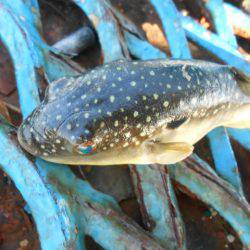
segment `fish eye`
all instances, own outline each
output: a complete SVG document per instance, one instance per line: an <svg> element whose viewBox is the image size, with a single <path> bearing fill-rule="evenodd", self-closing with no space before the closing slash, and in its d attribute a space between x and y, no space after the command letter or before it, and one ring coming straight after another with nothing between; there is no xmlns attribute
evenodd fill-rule
<svg viewBox="0 0 250 250"><path fill-rule="evenodd" d="M84 155L93 153L95 151L96 147L95 143L91 141L86 141L88 142L85 142L79 145L78 147L78 151L83 154L84 154Z"/></svg>

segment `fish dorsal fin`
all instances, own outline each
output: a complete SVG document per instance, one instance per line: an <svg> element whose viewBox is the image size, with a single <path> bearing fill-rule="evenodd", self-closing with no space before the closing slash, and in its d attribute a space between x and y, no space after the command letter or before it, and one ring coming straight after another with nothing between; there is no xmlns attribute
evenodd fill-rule
<svg viewBox="0 0 250 250"><path fill-rule="evenodd" d="M234 79L236 80L239 85L239 86L244 93L249 96L250 96L250 75L248 75L241 71L235 68L232 68L231 71L234 75Z"/></svg>

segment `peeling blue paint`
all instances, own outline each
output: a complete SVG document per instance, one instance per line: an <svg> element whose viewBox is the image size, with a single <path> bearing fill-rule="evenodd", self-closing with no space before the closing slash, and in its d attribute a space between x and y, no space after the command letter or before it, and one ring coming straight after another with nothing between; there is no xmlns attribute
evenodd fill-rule
<svg viewBox="0 0 250 250"><path fill-rule="evenodd" d="M189 17L183 15L181 18L182 25L186 32L187 37L202 47L208 50L228 64L235 67L240 70L245 72L246 74L250 74L250 65L246 58L238 51L234 48L225 42L219 37L215 34L207 30Z"/></svg>
<svg viewBox="0 0 250 250"><path fill-rule="evenodd" d="M210 167L203 161L199 159L194 155L188 159L175 165L176 166L170 166L169 169L172 178L185 187L196 196L204 202L212 207L227 221L228 221L238 235L244 245L244 249L249 248L250 244L250 207L245 198L237 193L233 187L229 183L218 177L218 176L213 170L209 170Z"/></svg>
<svg viewBox="0 0 250 250"><path fill-rule="evenodd" d="M233 26L239 29L245 30L249 32L250 28L250 16L239 9L228 3L224 3L223 6L224 6L227 17L227 18ZM249 6L250 8L250 5Z"/></svg>
<svg viewBox="0 0 250 250"><path fill-rule="evenodd" d="M233 185L241 194L243 193L242 189L242 185L236 160L234 154L226 129L222 127L215 129L211 132L208 135L210 145L216 168L216 169L221 176L223 178Z"/></svg>
<svg viewBox="0 0 250 250"><path fill-rule="evenodd" d="M173 58L191 59L191 54L188 45L184 30L183 31L182 25L180 21L181 16L172 0L150 0L151 3L155 8L162 22L164 29L169 45L170 50Z"/></svg>
<svg viewBox="0 0 250 250"><path fill-rule="evenodd" d="M116 21L111 12L103 2L99 0L94 1L90 0L81 1L79 0L74 0L75 3L82 9L92 22L98 34L99 40L102 47L103 52L104 56L104 62L108 62L119 59L123 53L123 49L121 45L120 38L121 40L120 33L116 24ZM112 46L110 46L110 42L112 42Z"/></svg>
<svg viewBox="0 0 250 250"><path fill-rule="evenodd" d="M236 39L233 33L233 30L226 14L223 3L223 0L207 0L205 4L206 7L210 13L213 19L214 24L217 34L226 42L227 42L236 49L238 47Z"/></svg>
<svg viewBox="0 0 250 250"><path fill-rule="evenodd" d="M144 40L142 40L133 35L128 32L125 32L125 37L128 48L131 54L137 58L139 58L142 60L146 60L158 58L163 58L161 59L167 58L166 54L161 51L153 46L151 44Z"/></svg>

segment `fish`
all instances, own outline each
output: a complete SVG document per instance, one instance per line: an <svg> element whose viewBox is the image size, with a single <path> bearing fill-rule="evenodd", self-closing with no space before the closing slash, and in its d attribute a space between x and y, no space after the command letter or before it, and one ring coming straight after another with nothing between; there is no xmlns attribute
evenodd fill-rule
<svg viewBox="0 0 250 250"><path fill-rule="evenodd" d="M52 162L74 165L110 165L133 164L173 164L186 158L193 152L194 144L214 128L221 126L236 128L250 128L250 77L232 67L211 62L196 60L176 60L178 59L140 61L124 59L105 64L97 67L77 76L61 78L53 82L47 87L44 99L32 113L26 118L18 129L18 139L20 144L28 153Z"/></svg>

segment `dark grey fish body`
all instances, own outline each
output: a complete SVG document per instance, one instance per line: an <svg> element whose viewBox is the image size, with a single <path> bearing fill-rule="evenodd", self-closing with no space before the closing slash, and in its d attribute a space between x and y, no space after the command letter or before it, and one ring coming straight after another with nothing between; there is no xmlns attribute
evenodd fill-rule
<svg viewBox="0 0 250 250"><path fill-rule="evenodd" d="M41 104L22 125L19 130L19 139L22 145L31 153L52 161L75 164L97 164L101 165L127 163L143 163L162 162L154 159L154 157L146 158L143 152L153 153L163 155L162 148L154 145L153 142L166 143L185 143L191 146L207 132L208 128L204 129L199 125L199 130L203 130L199 137L192 138L188 135L186 141L184 132L179 129L185 125L188 132L188 125L198 121L213 121L215 126L209 125L210 130L214 127L232 122L236 118L230 113L240 107L248 105L250 101L249 97L237 80L236 73L228 67L213 63L198 61L164 60L144 61L133 62L121 60L97 68L77 77L63 78L51 84L47 91L45 99ZM175 146L169 145L172 151L178 151ZM185 145L177 145L178 149L185 149ZM151 144L148 150L145 142ZM165 155L162 159L166 160Z"/></svg>

